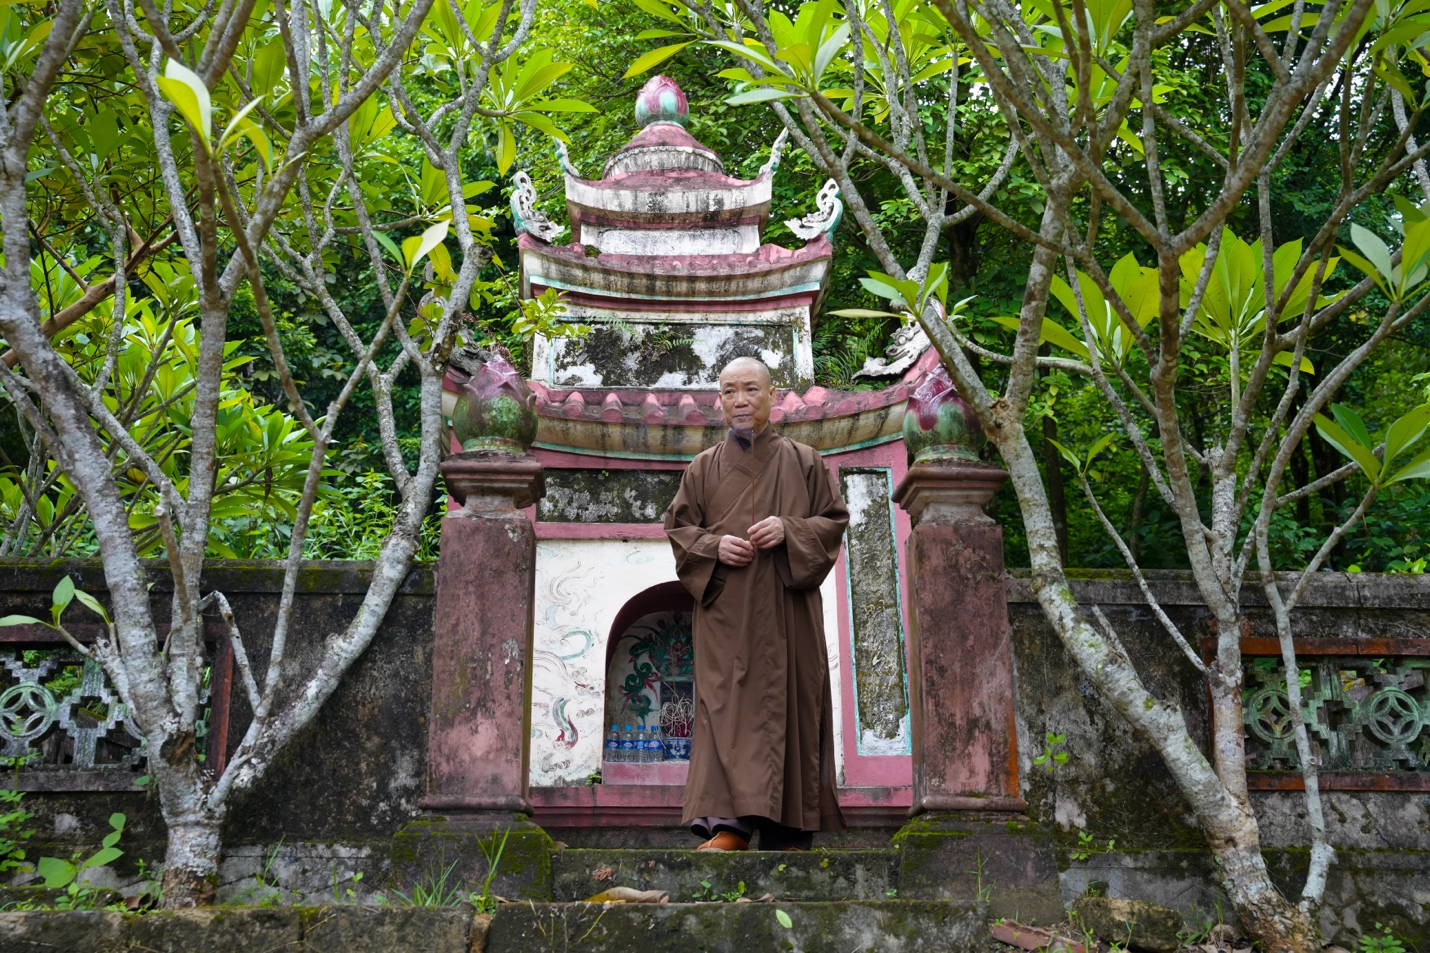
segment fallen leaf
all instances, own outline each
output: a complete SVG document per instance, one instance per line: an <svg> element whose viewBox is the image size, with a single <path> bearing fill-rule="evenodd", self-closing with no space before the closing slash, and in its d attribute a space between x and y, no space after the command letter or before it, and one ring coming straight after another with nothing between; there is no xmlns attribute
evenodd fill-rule
<svg viewBox="0 0 1430 953"><path fill-rule="evenodd" d="M669 899L668 891L655 890L643 891L628 887L618 886L603 891L583 901L589 903L643 903L660 904L667 903Z"/></svg>
<svg viewBox="0 0 1430 953"><path fill-rule="evenodd" d="M604 865L595 869L592 874L592 879L598 882L604 881L614 878L615 872L612 867Z"/></svg>

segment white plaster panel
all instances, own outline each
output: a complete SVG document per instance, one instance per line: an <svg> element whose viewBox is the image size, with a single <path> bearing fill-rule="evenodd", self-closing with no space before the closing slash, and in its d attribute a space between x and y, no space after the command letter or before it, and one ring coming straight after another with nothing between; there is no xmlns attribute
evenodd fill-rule
<svg viewBox="0 0 1430 953"><path fill-rule="evenodd" d="M579 786L600 766L602 757L606 643L617 614L630 598L650 587L676 579L673 554L666 539L649 540L541 540L537 542L531 746L529 777L532 786Z"/></svg>
<svg viewBox="0 0 1430 953"><path fill-rule="evenodd" d="M531 747L529 777L532 786L580 786L601 766L604 739L605 659L606 642L617 614L630 598L653 586L676 579L673 553L667 540L541 540L537 542ZM832 571L821 587L831 683L837 776L843 780L842 704L839 679L845 655L839 634L836 573Z"/></svg>
<svg viewBox="0 0 1430 953"><path fill-rule="evenodd" d="M831 686L833 732L837 783L844 785L844 760L841 677L843 661L843 641L840 636L837 582L839 567L835 566L819 588L823 604L823 622L828 655L829 675ZM840 562L844 561L846 557L841 547Z"/></svg>
<svg viewBox="0 0 1430 953"><path fill-rule="evenodd" d="M760 236L756 224L684 229L644 229L592 226L582 224L580 238L582 244L596 247L604 254L648 256L748 254L757 251L760 245Z"/></svg>

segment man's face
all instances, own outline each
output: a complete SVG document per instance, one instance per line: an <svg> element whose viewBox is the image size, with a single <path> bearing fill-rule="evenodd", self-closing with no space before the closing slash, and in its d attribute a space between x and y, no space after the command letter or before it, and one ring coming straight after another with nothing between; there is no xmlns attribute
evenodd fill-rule
<svg viewBox="0 0 1430 953"><path fill-rule="evenodd" d="M761 432L769 421L775 393L775 388L760 365L748 362L737 362L726 368L720 376L720 395L721 405L726 421L736 432L749 435Z"/></svg>

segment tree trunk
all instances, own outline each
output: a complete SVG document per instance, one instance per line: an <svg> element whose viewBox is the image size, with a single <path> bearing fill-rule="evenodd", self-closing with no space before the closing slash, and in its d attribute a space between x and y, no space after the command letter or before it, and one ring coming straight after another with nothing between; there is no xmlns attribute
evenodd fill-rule
<svg viewBox="0 0 1430 953"><path fill-rule="evenodd" d="M213 905L216 899L222 818L210 815L169 821L167 845L162 882L162 907L175 908Z"/></svg>
<svg viewBox="0 0 1430 953"><path fill-rule="evenodd" d="M1315 929L1308 916L1286 898L1272 882L1260 850L1257 823L1248 811L1248 816L1239 829L1224 831L1207 831L1221 874L1221 885L1230 900L1245 933L1259 941L1263 953L1312 953L1320 948Z"/></svg>
<svg viewBox="0 0 1430 953"><path fill-rule="evenodd" d="M963 221L948 228L948 279L950 290L960 292L968 289L977 273L981 257L977 234L979 227L986 217L982 212L975 211ZM950 196L950 213L956 210L957 202Z"/></svg>
<svg viewBox="0 0 1430 953"><path fill-rule="evenodd" d="M1063 566L1068 566L1069 558L1067 527L1067 513L1064 481L1061 469L1062 458L1053 443L1057 438L1057 424L1051 416L1045 416L1042 421L1043 445L1043 454L1047 471L1048 497L1060 559Z"/></svg>

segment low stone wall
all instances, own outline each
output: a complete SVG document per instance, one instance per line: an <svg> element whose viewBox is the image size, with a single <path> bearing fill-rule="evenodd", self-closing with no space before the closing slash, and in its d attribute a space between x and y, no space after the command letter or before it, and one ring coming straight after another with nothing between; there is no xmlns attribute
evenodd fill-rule
<svg viewBox="0 0 1430 953"><path fill-rule="evenodd" d="M1021 782L1030 815L1058 843L1063 894L1069 901L1091 886L1111 895L1153 899L1205 917L1226 905L1216 886L1216 871L1188 809L1157 755L1094 690L1053 634L1023 577L1015 573L1008 590L1014 644ZM1379 921L1424 945L1430 936L1430 791L1323 791L1328 837L1339 854L1332 870L1321 927L1327 937L1344 940ZM1347 656L1384 650L1387 639L1430 639L1430 576L1393 576L1325 573L1315 579L1292 621L1295 638L1343 642ZM1082 574L1073 584L1080 603L1101 605L1151 691L1161 700L1181 705L1203 750L1209 741L1203 680L1149 610L1136 584L1123 574ZM1283 890L1298 897L1304 878L1309 838L1303 796L1299 791L1253 791L1267 857ZM1154 591L1170 617L1194 647L1212 635L1212 620L1185 574L1165 573L1154 576ZM1247 587L1244 636L1275 638L1274 620L1258 586ZM1032 763L1050 732L1066 735L1067 762L1051 771ZM1404 687L1425 699L1425 677Z"/></svg>
<svg viewBox="0 0 1430 953"><path fill-rule="evenodd" d="M144 953L204 951L208 953L252 953L281 950L293 953L404 953L415 949L428 953L483 953L491 917L475 914L470 906L438 908L381 908L346 906L266 908L211 908L126 915L103 911L23 912L0 913L0 950L33 953Z"/></svg>
<svg viewBox="0 0 1430 953"><path fill-rule="evenodd" d="M361 898L411 887L388 879L392 837L422 813L431 668L433 586L430 568L412 572L374 641L311 727L283 754L255 793L235 806L228 823L220 896L238 902L331 903L351 889ZM1016 678L1020 783L1035 825L1055 847L1061 894L1070 901L1090 885L1115 895L1140 896L1211 916L1219 903L1213 867L1183 802L1156 755L1094 691L1049 628L1023 579L1015 571L1008 588ZM1332 791L1325 794L1331 839L1340 853L1332 875L1323 927L1328 937L1346 938L1378 920L1423 943L1430 942L1424 923L1430 922L1430 793L1407 791ZM1294 619L1298 637L1343 640L1351 650L1383 639L1430 638L1430 577L1329 575L1318 577ZM123 887L135 879L134 861L163 858L163 831L156 804L141 791L33 791L25 798L38 834L31 855L96 849L113 811L126 812L125 858L99 878L100 885ZM1147 609L1132 581L1105 573L1075 581L1078 598L1103 606L1154 693L1184 707L1199 743L1206 744L1205 695L1200 678ZM314 563L302 574L286 666L294 679L313 665L327 635L340 631L356 612L366 587L364 563ZM202 585L228 594L261 680L282 576L273 564L214 561ZM1300 793L1264 790L1253 795L1270 861L1285 890L1299 893L1307 837ZM46 616L50 591L64 573L98 596L105 590L96 562L18 563L0 562L0 612ZM1161 574L1153 582L1162 604L1194 644L1210 634L1208 616L1184 574ZM1032 763L1049 732L1064 734L1068 762L1051 771ZM1246 598L1252 636L1275 635L1270 616L1254 588ZM166 569L151 565L156 616L167 619L170 596ZM240 692L234 694L229 750L240 741L250 715Z"/></svg>

